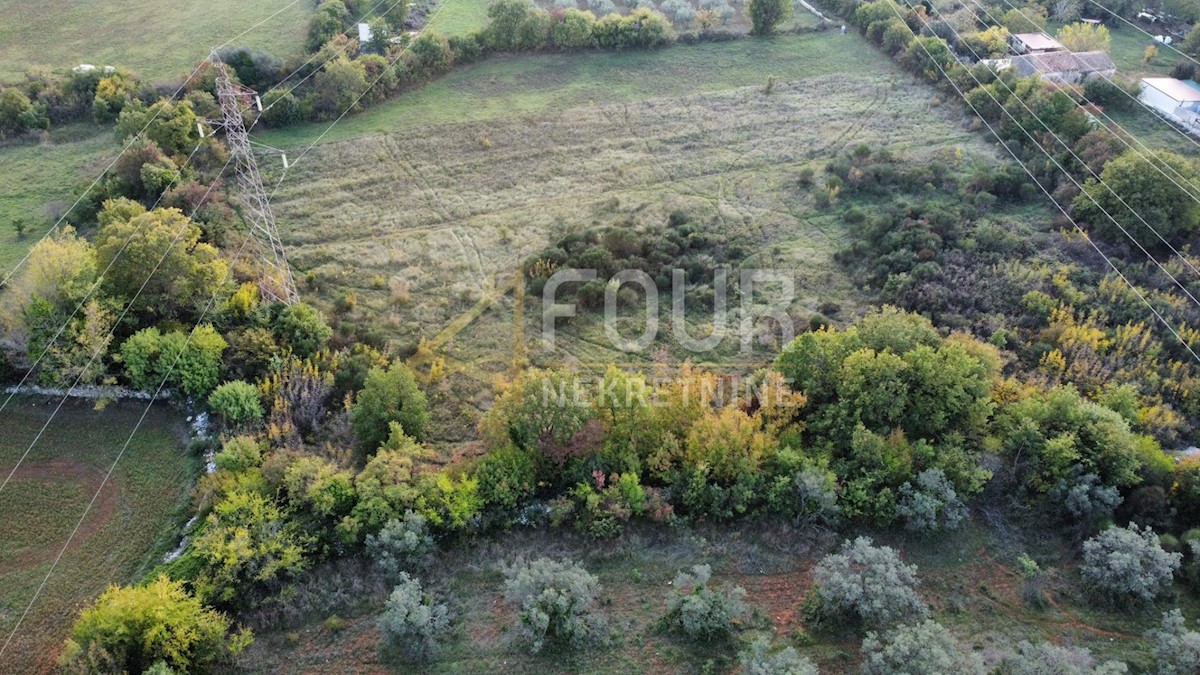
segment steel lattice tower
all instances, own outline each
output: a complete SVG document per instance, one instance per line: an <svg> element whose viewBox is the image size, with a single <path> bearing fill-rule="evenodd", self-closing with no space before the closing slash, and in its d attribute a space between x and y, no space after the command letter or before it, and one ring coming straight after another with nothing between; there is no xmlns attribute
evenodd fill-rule
<svg viewBox="0 0 1200 675"><path fill-rule="evenodd" d="M217 98L222 110L226 145L231 153L244 209L244 217L249 221L251 233L260 246L260 258L264 268L263 281L260 285L261 292L274 301L291 305L299 299L290 267L287 261L284 248L279 238L274 215L251 148L249 135L243 120L242 111L254 105L256 98L253 91L235 84L230 77L228 67L213 54L210 60L217 73L216 84Z"/></svg>

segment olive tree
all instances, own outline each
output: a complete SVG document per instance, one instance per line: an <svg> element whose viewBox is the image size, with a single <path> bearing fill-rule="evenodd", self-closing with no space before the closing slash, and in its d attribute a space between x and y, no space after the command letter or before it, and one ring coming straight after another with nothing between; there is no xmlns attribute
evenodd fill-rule
<svg viewBox="0 0 1200 675"><path fill-rule="evenodd" d="M788 647L772 653L770 641L765 638L758 638L739 654L742 675L818 675L818 669L809 659L800 655L795 648Z"/></svg>
<svg viewBox="0 0 1200 675"><path fill-rule="evenodd" d="M1084 648L1075 648L1046 643L1035 646L1025 640L1018 644L1015 654L1005 657L997 671L1003 675L1120 675L1128 672L1128 668L1123 662L1112 661L1097 663L1090 651Z"/></svg>
<svg viewBox="0 0 1200 675"><path fill-rule="evenodd" d="M505 580L504 600L519 609L519 635L533 653L539 652L549 643L572 648L580 648L601 637L602 619L595 608L600 591L599 581L576 562L540 558L531 562L520 561L503 569Z"/></svg>
<svg viewBox="0 0 1200 675"><path fill-rule="evenodd" d="M917 570L916 565L906 565L895 550L889 547L876 547L870 538L859 537L852 542L846 540L838 552L825 556L814 570L813 600L809 601L809 613L819 620L823 618L857 623L876 628L889 626L906 619L920 619L927 615L926 605L916 592Z"/></svg>
<svg viewBox="0 0 1200 675"><path fill-rule="evenodd" d="M910 673L921 673L947 675L984 675L987 671L978 655L963 650L945 627L931 619L909 625L901 625L881 635L870 631L864 639L861 649L862 658L861 671L864 675L906 675Z"/></svg>
<svg viewBox="0 0 1200 675"><path fill-rule="evenodd" d="M1097 594L1115 600L1150 602L1170 586L1175 571L1179 568L1182 558L1181 553L1170 553L1163 550L1152 528L1139 528L1137 524L1131 524L1126 528L1112 527L1086 541L1083 546L1083 562L1081 569L1084 580Z"/></svg>
<svg viewBox="0 0 1200 675"><path fill-rule="evenodd" d="M921 472L916 478L916 485L906 482L900 488L901 497L896 512L904 520L906 529L921 532L932 532L956 529L968 514L968 509L959 497L953 485L946 477L942 469L932 468Z"/></svg>
<svg viewBox="0 0 1200 675"><path fill-rule="evenodd" d="M1157 663L1159 675L1182 675L1200 672L1200 632L1187 629L1185 620L1179 609L1164 613L1161 628L1149 632L1148 636L1154 641L1153 652Z"/></svg>
<svg viewBox="0 0 1200 675"><path fill-rule="evenodd" d="M394 518L388 521L377 535L369 534L366 539L366 548L368 556L381 571L390 578L403 574L403 570L416 568L424 565L435 548L435 542L429 531L428 522L425 517L412 511L407 511L403 520Z"/></svg>
<svg viewBox="0 0 1200 675"><path fill-rule="evenodd" d="M446 604L437 603L423 591L419 581L402 572L398 582L388 599L385 610L378 623L381 635L380 650L385 658L396 657L409 662L427 661L436 651L438 638L450 627L450 615Z"/></svg>
<svg viewBox="0 0 1200 675"><path fill-rule="evenodd" d="M731 636L738 627L738 623L747 617L750 612L744 601L746 593L743 588L719 589L711 588L708 583L711 577L711 567L707 565L695 565L690 572L680 571L675 578L667 598L667 611L663 622L669 627L695 639L707 641Z"/></svg>

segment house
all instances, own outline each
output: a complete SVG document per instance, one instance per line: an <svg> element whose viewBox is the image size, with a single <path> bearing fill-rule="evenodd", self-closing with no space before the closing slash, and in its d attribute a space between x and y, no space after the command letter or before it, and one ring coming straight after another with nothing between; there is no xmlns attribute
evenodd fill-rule
<svg viewBox="0 0 1200 675"><path fill-rule="evenodd" d="M1046 81L1064 84L1078 84L1093 75L1099 75L1107 78L1116 73L1115 64L1106 52L1100 51L1074 53L1067 51L1056 51L1052 52L1025 54L1010 58L1010 65L1020 77L1030 77L1037 76Z"/></svg>
<svg viewBox="0 0 1200 675"><path fill-rule="evenodd" d="M367 44L372 40L373 36L370 26L366 23L358 23L357 26L360 44Z"/></svg>
<svg viewBox="0 0 1200 675"><path fill-rule="evenodd" d="M1200 134L1200 84L1190 80L1180 80L1172 78L1142 78L1143 87L1139 98L1142 102L1181 124L1194 133Z"/></svg>
<svg viewBox="0 0 1200 675"><path fill-rule="evenodd" d="M1065 46L1053 38L1043 33L1018 33L1010 36L1010 46L1016 55L1067 51Z"/></svg>

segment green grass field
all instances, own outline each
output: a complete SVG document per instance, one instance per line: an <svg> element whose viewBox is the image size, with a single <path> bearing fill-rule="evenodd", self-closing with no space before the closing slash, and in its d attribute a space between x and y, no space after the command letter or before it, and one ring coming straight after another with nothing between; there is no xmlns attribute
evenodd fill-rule
<svg viewBox="0 0 1200 675"><path fill-rule="evenodd" d="M967 160L995 161L995 152L964 127L962 111L913 81L857 37L825 33L677 47L651 53L553 55L498 59L459 70L421 90L345 120L291 170L275 200L276 212L305 293L333 313L338 300L353 295L353 306L339 317L352 325L372 324L403 346L436 336L465 312L479 315L468 329L439 343L451 358L494 372L510 361L514 327L509 301L483 308L524 258L569 230L621 222L644 225L664 222L671 210L686 210L705 230L750 241L743 266L794 270L798 286L793 310L805 320L824 301L838 302L852 315L862 298L832 256L844 244L845 228L835 209L815 208L813 191L796 187L795 175L806 166L819 174L828 159L861 143L893 150L914 163L963 152ZM627 358L612 348L598 322L583 317L554 354L530 355L538 362L594 363ZM322 127L309 126L263 135L265 143L293 148L314 138ZM732 337L716 354L692 358L725 361L736 356ZM532 336L540 324L540 307L529 310L525 330ZM770 76L776 79L771 94L762 92Z"/></svg>
<svg viewBox="0 0 1200 675"><path fill-rule="evenodd" d="M55 0L33 3L16 0L0 0L0 75L0 82L17 79L31 67L69 68L84 63L128 67L145 78L160 80L185 75L199 59L206 57L210 50L276 13L266 23L236 40L235 44L252 46L285 57L301 51L309 15L314 5L310 0L277 0L194 2L173 2L161 0L111 0L101 3Z"/></svg>
<svg viewBox="0 0 1200 675"><path fill-rule="evenodd" d="M114 139L111 131L88 124L80 124L53 130L45 142L26 140L0 145L0 175L7 177L0 186L0 279L4 276L40 237L46 233L62 210L71 205L74 188L79 181L90 181L102 171L121 146ZM26 230L23 236L19 236L14 225L18 219L24 221Z"/></svg>
<svg viewBox="0 0 1200 675"><path fill-rule="evenodd" d="M182 444L186 430L179 416L165 407L155 407L135 437L50 580L0 662L0 672L48 672L77 612L112 583L127 583L161 556L173 541L192 483L200 469L199 460L187 454ZM87 402L67 402L0 495L0 632L6 639L91 499L145 407L143 402L113 404L98 412ZM40 398L15 399L0 416L0 476L7 476L59 401Z"/></svg>

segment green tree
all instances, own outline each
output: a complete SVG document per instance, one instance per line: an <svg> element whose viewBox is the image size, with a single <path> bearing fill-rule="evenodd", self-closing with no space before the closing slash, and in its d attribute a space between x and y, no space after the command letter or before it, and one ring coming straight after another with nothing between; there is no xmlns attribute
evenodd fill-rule
<svg viewBox="0 0 1200 675"><path fill-rule="evenodd" d="M120 114L115 129L118 139L123 140L140 133L169 154L178 155L188 155L200 140L198 125L199 118L194 111L191 102L186 100L175 102L168 99L162 99L147 108L139 102L132 103L124 108Z"/></svg>
<svg viewBox="0 0 1200 675"><path fill-rule="evenodd" d="M278 344L286 348L290 348L297 357L304 358L310 357L326 347L333 331L322 312L302 301L283 308L272 323L272 330Z"/></svg>
<svg viewBox="0 0 1200 675"><path fill-rule="evenodd" d="M1194 199L1195 193L1183 187L1200 181L1200 173L1195 162L1167 151L1140 154L1129 150L1106 164L1101 174L1103 186L1093 178L1087 181L1081 194L1074 199L1073 206L1077 217L1089 223L1097 235L1112 243L1124 245L1131 237L1149 250L1164 247L1159 236L1177 247L1195 237L1200 228L1200 206ZM1168 174L1181 176L1179 181L1166 180L1154 165ZM1154 231L1143 224L1143 220L1151 225ZM1112 218L1104 215L1105 210Z"/></svg>
<svg viewBox="0 0 1200 675"><path fill-rule="evenodd" d="M383 55L388 53L392 31L389 21L383 17L377 17L367 22L371 33L371 39L365 44L361 46L366 49L375 54Z"/></svg>
<svg viewBox="0 0 1200 675"><path fill-rule="evenodd" d="M487 14L489 22L483 33L483 39L487 47L495 51L514 51L517 47L520 26L524 23L533 8L529 0L498 0L487 7Z"/></svg>
<svg viewBox="0 0 1200 675"><path fill-rule="evenodd" d="M148 212L138 204L124 199L106 201L100 216L100 227L95 239L96 263L100 269L109 269L105 276L105 285L110 294L132 303L129 310L136 316L158 319L189 319L208 303L228 276L228 265L214 246L200 241L202 230L178 209L158 209Z"/></svg>
<svg viewBox="0 0 1200 675"><path fill-rule="evenodd" d="M231 633L231 621L221 613L205 607L185 590L183 583L161 576L144 586L122 587L112 586L81 614L75 623L59 661L68 670L84 667L92 650L103 650L115 672L141 673L159 662L179 672L202 672L238 653L253 641L248 631Z"/></svg>
<svg viewBox="0 0 1200 675"><path fill-rule="evenodd" d="M1057 33L1057 39L1068 49L1073 52L1109 51L1111 46L1111 36L1107 27L1103 25L1079 22L1063 26Z"/></svg>
<svg viewBox="0 0 1200 675"><path fill-rule="evenodd" d="M345 112L350 111L367 88L365 67L360 63L341 56L328 63L323 70L314 77L313 87L309 99L314 114L321 119L333 119Z"/></svg>
<svg viewBox="0 0 1200 675"><path fill-rule="evenodd" d="M593 34L596 17L592 12L569 8L564 13L561 20L553 25L552 40L555 47L565 50L575 50L588 48L595 45L595 38Z"/></svg>
<svg viewBox="0 0 1200 675"><path fill-rule="evenodd" d="M901 621L924 618L929 610L916 592L917 566L904 564L896 551L889 547L876 547L870 538L859 537L852 542L847 540L838 552L825 556L814 570L813 602L806 608L806 612L819 622L823 620L844 621L875 628L891 626Z"/></svg>
<svg viewBox="0 0 1200 675"><path fill-rule="evenodd" d="M693 639L705 641L727 639L735 634L741 624L751 613L744 601L746 593L742 587L724 588L710 588L711 569L710 565L694 565L690 572L680 571L675 578L667 595L665 624Z"/></svg>
<svg viewBox="0 0 1200 675"><path fill-rule="evenodd" d="M368 454L375 452L389 436L391 423L398 423L406 435L418 440L422 439L430 418L426 397L419 388L411 371L405 364L397 359L386 369L375 367L368 373L363 388L358 394L350 412L350 418L361 452Z"/></svg>
<svg viewBox="0 0 1200 675"><path fill-rule="evenodd" d="M310 52L316 52L327 42L343 32L350 17L344 2L340 0L325 0L318 5L316 11L310 19L306 46Z"/></svg>
<svg viewBox="0 0 1200 675"><path fill-rule="evenodd" d="M209 407L217 414L221 416L227 425L234 427L260 420L263 414L259 392L255 386L240 380L236 380L223 383L213 390L208 399Z"/></svg>
<svg viewBox="0 0 1200 675"><path fill-rule="evenodd" d="M791 16L793 11L792 3L788 0L749 0L747 7L752 26L752 34L757 35L768 35L774 32L777 26Z"/></svg>
<svg viewBox="0 0 1200 675"><path fill-rule="evenodd" d="M1136 602L1147 603L1152 601L1170 588L1174 573L1180 566L1182 558L1181 553L1164 551L1157 536L1150 527L1140 529L1135 523L1126 528L1112 527L1083 543L1083 561L1080 570L1086 584L1097 593L1097 597L1107 602L1120 603Z"/></svg>
<svg viewBox="0 0 1200 675"><path fill-rule="evenodd" d="M228 344L211 325L201 324L190 333L176 331L164 334L154 327L143 329L126 340L120 347L126 380L133 388L145 391L155 391L161 385L193 397L206 397L219 384L222 367L222 353Z"/></svg>
<svg viewBox="0 0 1200 675"><path fill-rule="evenodd" d="M394 655L408 662L425 662L434 655L440 638L450 626L450 615L446 605L434 602L423 590L419 582L401 571L399 581L392 591L378 625L381 633L380 651L386 659Z"/></svg>
<svg viewBox="0 0 1200 675"><path fill-rule="evenodd" d="M601 618L595 608L600 592L599 581L577 563L542 558L531 562L521 561L503 569L505 580L504 600L518 609L519 631L522 640L528 644L533 653L539 652L549 643L577 649L601 637Z"/></svg>
<svg viewBox="0 0 1200 675"><path fill-rule="evenodd" d="M0 89L0 139L16 135L28 130L38 128L46 128L50 122L43 111L38 109L23 92L14 87Z"/></svg>
<svg viewBox="0 0 1200 675"><path fill-rule="evenodd" d="M1044 31L1048 17L1048 13L1044 6L1036 4L1030 4L1022 8L1014 7L1001 15L999 22L1011 33L1034 33Z"/></svg>
<svg viewBox="0 0 1200 675"><path fill-rule="evenodd" d="M414 74L419 78L431 78L448 71L453 62L453 56L446 38L440 35L426 32L416 39L409 48L413 57L411 66Z"/></svg>

